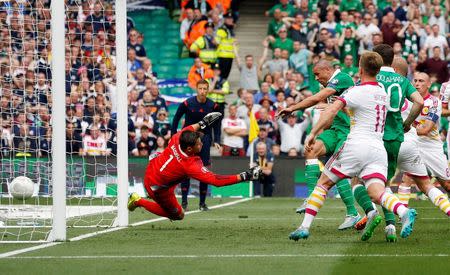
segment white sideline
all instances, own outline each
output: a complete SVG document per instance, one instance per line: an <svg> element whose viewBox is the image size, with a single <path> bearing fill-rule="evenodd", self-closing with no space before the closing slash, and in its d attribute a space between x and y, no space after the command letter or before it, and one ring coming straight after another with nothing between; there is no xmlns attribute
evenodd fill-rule
<svg viewBox="0 0 450 275"><path fill-rule="evenodd" d="M8 252L0 254L0 259L9 257L29 252L54 246L65 243L67 242L54 242L52 243L47 243L43 244L22 249L15 250ZM128 228L129 227L115 227L104 230L86 234L71 238L67 241L77 241L107 233L113 232ZM220 204L209 207L211 209L215 209L233 205L251 200L254 198L245 198L238 200L222 204ZM157 218L149 220L133 223L128 226L138 226L165 220L169 220L166 218L160 217L162 218ZM189 211L184 214L186 215L193 214L201 211L196 210L194 211Z"/></svg>
<svg viewBox="0 0 450 275"><path fill-rule="evenodd" d="M5 259L78 259L84 260L101 259L172 259L211 258L273 258L271 257L284 258L307 257L309 258L320 257L336 258L347 257L390 257L450 257L450 254L314 254L316 255L308 254L220 254L214 255L208 254L210 255L88 255L77 255L69 256L71 255L51 256L18 256L8 257Z"/></svg>

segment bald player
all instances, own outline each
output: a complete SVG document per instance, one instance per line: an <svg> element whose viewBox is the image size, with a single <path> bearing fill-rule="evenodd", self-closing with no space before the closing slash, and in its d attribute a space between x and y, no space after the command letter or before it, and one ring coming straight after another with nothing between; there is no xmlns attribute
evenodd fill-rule
<svg viewBox="0 0 450 275"><path fill-rule="evenodd" d="M442 192L431 183L427 170L428 168L423 158L428 159L440 158L440 161L446 164L447 160L442 158L443 152L442 145L435 144L440 148L439 152L432 156L428 156L433 153L428 150L420 149L419 137L415 127L411 127L409 131L404 134L404 141L401 145L398 158L398 168L400 172L404 173L401 184L398 190L399 200L406 206L408 206L411 190L412 183L415 183L420 190L427 195L431 202L441 209L447 216L450 216L450 202ZM401 57L395 57L392 66L396 73L406 76L408 69L408 65L405 59ZM409 116L412 103L406 99L402 109L402 116L404 120ZM418 73L413 80L418 83L424 80L429 81L428 75ZM438 181L443 183L442 186L448 188L448 180L438 178ZM444 165L442 169L445 173L447 168ZM427 102L425 98L428 95L425 93L424 101ZM419 83L416 88L423 86ZM431 124L431 122L425 122L424 124ZM421 132L424 133L424 129L420 129ZM421 90L417 89L422 96Z"/></svg>
<svg viewBox="0 0 450 275"><path fill-rule="evenodd" d="M312 147L305 151L306 164L305 171L306 182L308 187L308 198L313 191L317 183L320 173L318 158L325 155L330 156L338 151L345 141L350 130L350 119L344 111L340 110L334 119L330 128L323 131L317 138L317 140ZM330 105L348 89L354 86L353 78L346 74L337 69L336 70L328 60L321 60L315 64L313 71L315 77L324 88L314 95L305 99L290 107L281 110L277 115L283 117L288 115L297 110L303 110L321 103L326 100ZM354 200L349 181L345 179L340 181L336 184L340 195L347 208L347 214L345 220L338 228L340 230L351 228L360 220L360 216L357 211L354 205ZM306 199L302 206L297 209L297 213L301 214L306 212Z"/></svg>

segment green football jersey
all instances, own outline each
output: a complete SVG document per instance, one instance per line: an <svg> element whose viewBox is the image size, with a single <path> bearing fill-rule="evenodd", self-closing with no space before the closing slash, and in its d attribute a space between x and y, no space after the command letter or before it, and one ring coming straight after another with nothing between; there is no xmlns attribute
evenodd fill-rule
<svg viewBox="0 0 450 275"><path fill-rule="evenodd" d="M385 89L390 98L390 102L387 113L383 139L387 141L391 140L404 141L403 120L401 114L401 109L405 101L405 97L409 99L412 93L416 92L416 90L409 80L403 76L397 73L390 67L382 67L376 78L378 83Z"/></svg>
<svg viewBox="0 0 450 275"><path fill-rule="evenodd" d="M328 82L326 87L334 89L336 91L334 95L331 96L327 99L328 103L333 103L337 97L344 93L348 89L354 86L354 82L352 78L347 73L341 72L338 68ZM335 118L331 127L337 129L344 130L348 132L350 127L350 120L346 113L340 110Z"/></svg>

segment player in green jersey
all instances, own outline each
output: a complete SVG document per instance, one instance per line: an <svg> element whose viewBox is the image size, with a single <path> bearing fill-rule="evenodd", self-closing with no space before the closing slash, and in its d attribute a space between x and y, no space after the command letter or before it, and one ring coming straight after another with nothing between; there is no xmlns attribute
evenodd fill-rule
<svg viewBox="0 0 450 275"><path fill-rule="evenodd" d="M381 55L383 59L384 65L377 76L377 82L383 87L390 98L390 102L386 118L383 140L388 157L388 172L387 185L395 174L400 146L404 139L404 131L409 131L412 123L418 116L423 106L423 100L421 96L407 78L395 72L391 65L394 58L393 48L385 44L375 46L373 51ZM364 186L358 184L353 186L353 190L355 198L366 214L374 209ZM385 215L386 223L385 233L387 242L396 242L395 218L394 213L382 208ZM404 103L406 97L414 104L408 117L403 121L401 114L401 109ZM371 224L373 220L374 216L370 215L365 228L374 228ZM363 219L356 227L362 227L361 223L367 219ZM392 193L388 185L385 191Z"/></svg>
<svg viewBox="0 0 450 275"><path fill-rule="evenodd" d="M339 149L345 141L349 132L350 126L349 118L344 112L339 111L330 128L322 132L314 146L311 150L305 152L306 163L305 174L308 191L308 197L314 189L320 175L319 162L318 157L326 155L331 155ZM316 94L290 107L281 110L277 116L285 116L297 110L303 110L307 108L323 102L327 100L329 104L334 102L335 98L354 85L352 78L338 69L335 69L329 61L321 60L313 67L313 72L316 78L325 88ZM337 183L338 191L347 209L347 214L345 219L338 229L343 230L353 227L360 218L360 217L354 205L354 200L348 180L343 180ZM297 209L297 213L304 213L305 209L305 202L301 207Z"/></svg>

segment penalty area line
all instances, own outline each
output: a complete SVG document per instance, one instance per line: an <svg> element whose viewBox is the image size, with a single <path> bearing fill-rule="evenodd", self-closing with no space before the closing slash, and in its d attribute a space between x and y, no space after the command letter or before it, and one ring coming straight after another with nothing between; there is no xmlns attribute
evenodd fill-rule
<svg viewBox="0 0 450 275"><path fill-rule="evenodd" d="M211 259L219 258L223 259L224 258L286 258L309 257L307 258L316 257L341 258L346 257L354 257L352 258L361 257L365 258L368 257L410 257L450 257L450 254L317 254L313 255L309 254L221 254L213 255L208 255L88 255L71 255L49 256L13 256L2 259L76 259L81 260L104 259L172 259L213 258Z"/></svg>
<svg viewBox="0 0 450 275"><path fill-rule="evenodd" d="M75 237L68 239L68 242L78 241L100 235L117 231L136 226L138 226L147 224L161 221L168 220L168 218L162 217L139 222L133 223L126 227L119 227L111 228L91 233L85 234ZM0 255L0 259L4 258L8 258L17 255L34 251L54 246L62 244L67 243L67 242L54 242L50 243L45 243L40 245L14 250L9 252L1 253ZM210 206L209 209L214 209L221 208L241 203L249 201L255 198L245 198L238 200L216 205ZM194 214L200 212L200 210L195 210L193 211L189 211L184 214L186 215Z"/></svg>

